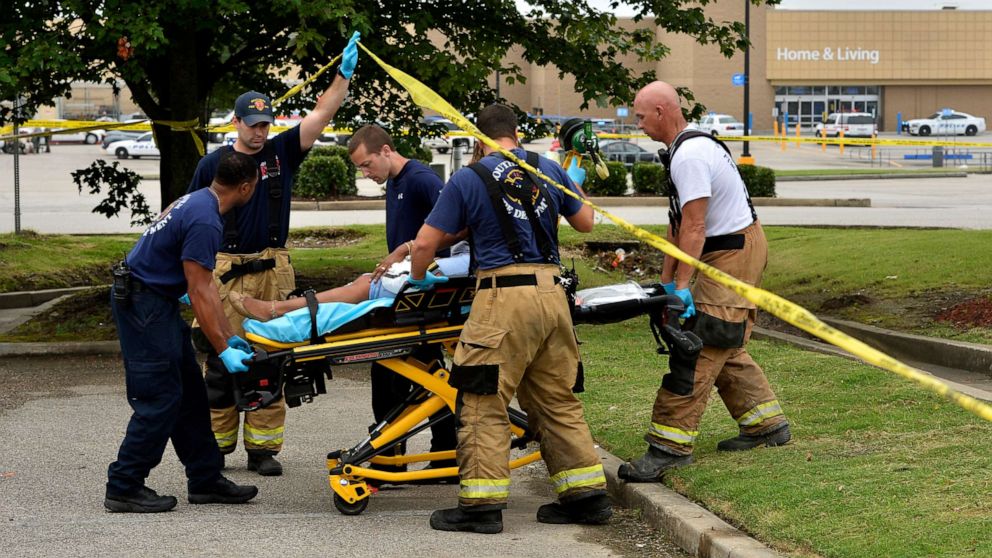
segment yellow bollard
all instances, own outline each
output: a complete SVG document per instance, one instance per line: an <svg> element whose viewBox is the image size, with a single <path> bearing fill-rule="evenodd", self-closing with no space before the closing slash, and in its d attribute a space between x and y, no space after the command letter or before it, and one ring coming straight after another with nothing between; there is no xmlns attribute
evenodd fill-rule
<svg viewBox="0 0 992 558"><path fill-rule="evenodd" d="M782 151L786 151L786 128L787 126L785 122L783 122L780 129L781 136L782 140L780 145Z"/></svg>
<svg viewBox="0 0 992 558"><path fill-rule="evenodd" d="M821 129L820 135L821 139L822 140L826 139L826 134L825 129ZM824 141L821 141L821 150L822 152L826 152L826 142Z"/></svg>
<svg viewBox="0 0 992 558"><path fill-rule="evenodd" d="M872 162L874 162L877 156L877 146L875 143L872 143L871 150L871 154ZM872 137L873 142L877 139L877 132L873 132Z"/></svg>
<svg viewBox="0 0 992 558"><path fill-rule="evenodd" d="M843 156L844 150L844 145L843 141L844 135L844 131L839 129L838 133L838 137L840 141L839 146L839 154Z"/></svg>
<svg viewBox="0 0 992 558"><path fill-rule="evenodd" d="M801 124L797 123L795 129L795 136L798 140L799 139L801 134L800 129L800 125ZM800 147L800 142L796 140L795 144L797 149Z"/></svg>

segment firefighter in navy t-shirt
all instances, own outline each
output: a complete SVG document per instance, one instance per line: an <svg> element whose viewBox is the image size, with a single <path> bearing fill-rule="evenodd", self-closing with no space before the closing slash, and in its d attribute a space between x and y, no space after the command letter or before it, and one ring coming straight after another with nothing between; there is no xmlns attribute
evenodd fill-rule
<svg viewBox="0 0 992 558"><path fill-rule="evenodd" d="M188 477L189 502L194 503L245 503L257 494L257 487L237 485L220 475L222 462L210 429L208 405L203 381L191 342L190 329L180 315L178 298L187 293L205 335L225 366L225 373L246 372L245 360L253 356L249 344L234 334L225 317L212 273L222 234L222 215L249 201L257 185L258 167L249 156L234 152L221 156L215 179L209 187L176 199L147 230L116 270L111 302L124 360L128 401L133 411L116 461L108 468L105 507L112 512L164 512L176 506L176 497L159 495L145 485L145 479L162 458L167 442L171 441Z"/></svg>
<svg viewBox="0 0 992 558"><path fill-rule="evenodd" d="M559 500L539 507L537 518L539 522L599 524L607 522L613 511L606 489L606 478L583 414L581 403L572 392L578 373L579 356L567 296L561 284L557 236L559 216L563 216L577 231L590 232L593 226L593 210L558 189L530 176L523 168L487 147L485 158L453 175L415 241L409 282L422 287L438 280L433 274L424 274L442 237L469 228L475 259L478 265L476 295L455 352L449 383L458 390L456 411L460 484L459 507L435 511L429 520L432 529L496 534L502 530L502 509L506 507L510 483L510 425L507 408L514 394L527 414ZM477 128L522 159L527 156L546 176L582 195L561 167L550 160L526 154L518 145L516 114L506 105L492 105L479 112Z"/></svg>
<svg viewBox="0 0 992 558"><path fill-rule="evenodd" d="M274 120L271 101L266 95L252 91L244 93L236 100L234 122L238 137L234 145L221 148L201 159L189 188L190 192L206 187L213 178L219 157L233 150L253 156L260 170L259 186L251 200L225 219L223 241L214 273L231 327L242 335L242 317L227 301L227 292L234 291L264 300L285 299L295 288L295 276L285 244L287 239L293 178L307 152L337 112L346 96L350 79L357 63L357 41L359 37L356 31L344 51L338 71L331 85L319 99L313 110L296 126L267 141L269 129ZM248 469L266 476L281 475L283 466L273 457L282 449L286 408L282 400L276 404L245 414L244 442L248 457ZM236 409L231 379L227 377L216 354L208 353L204 372L207 382L213 432L222 455L232 454L237 444L240 414Z"/></svg>
<svg viewBox="0 0 992 558"><path fill-rule="evenodd" d="M385 184L386 202L386 233L389 255L373 269L371 281L379 281L392 264L399 262L410 255L410 249L418 231L433 208L444 185L440 177L429 167L419 161L404 157L397 152L389 134L379 126L370 125L357 130L348 143L349 157L363 175L380 184ZM404 402L415 384L378 363L372 363L370 376L373 414L377 423L383 420L390 411ZM455 450L456 441L454 422L451 418L441 420L432 426L431 452ZM443 352L439 344L422 346L410 356L424 363L443 360ZM455 467L455 461L440 460L430 463L429 468ZM450 235L444 243L445 249L465 235ZM376 466L386 471L406 471L406 466ZM448 249L437 252L438 257L447 257Z"/></svg>

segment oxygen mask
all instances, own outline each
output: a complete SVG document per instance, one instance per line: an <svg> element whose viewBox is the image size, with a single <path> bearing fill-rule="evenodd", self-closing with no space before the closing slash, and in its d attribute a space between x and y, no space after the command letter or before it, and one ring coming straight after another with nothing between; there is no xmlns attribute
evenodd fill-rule
<svg viewBox="0 0 992 558"><path fill-rule="evenodd" d="M559 143L566 153L562 164L564 168L568 168L573 157L577 157L579 165L586 154L592 159L598 176L602 179L606 179L609 175L609 171L600 151L599 146L599 140L593 130L591 121L575 118L571 118L562 123L558 136Z"/></svg>

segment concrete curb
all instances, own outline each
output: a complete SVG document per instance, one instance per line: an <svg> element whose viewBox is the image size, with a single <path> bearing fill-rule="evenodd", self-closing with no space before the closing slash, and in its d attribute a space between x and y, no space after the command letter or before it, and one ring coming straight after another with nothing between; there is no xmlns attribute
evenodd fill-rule
<svg viewBox="0 0 992 558"><path fill-rule="evenodd" d="M641 510L643 519L653 527L663 532L690 555L702 558L778 558L782 556L741 531L728 524L712 513L660 483L637 484L624 482L618 478L616 473L622 461L600 447L599 451L607 478L608 489L615 500L627 507Z"/></svg>
<svg viewBox="0 0 992 558"><path fill-rule="evenodd" d="M64 288L30 291L25 291L5 293L0 293L0 309L6 309L34 307L68 294L72 294L81 291L90 289L95 287L76 287L72 288Z"/></svg>
<svg viewBox="0 0 992 558"><path fill-rule="evenodd" d="M821 318L825 323L861 340L867 344L896 358L903 360L928 363L943 367L959 369L983 374L992 377L992 346L949 340L940 340L918 335L895 332L850 321L828 318Z"/></svg>
<svg viewBox="0 0 992 558"><path fill-rule="evenodd" d="M940 172L936 173L916 173L866 174L828 175L796 176L788 176L776 177L776 182L811 181L859 180L868 179L902 179L907 178L911 179L916 178L967 178L969 173L963 172Z"/></svg>
<svg viewBox="0 0 992 558"><path fill-rule="evenodd" d="M39 356L75 356L108 355L120 354L120 346L118 341L94 341L96 342L30 343L0 343L0 358L9 358Z"/></svg>
<svg viewBox="0 0 992 558"><path fill-rule="evenodd" d="M871 200L866 198L856 199L782 198L751 198L755 206L789 206L804 207L808 206L829 207L871 207ZM381 199L371 199L369 200L323 201L292 201L291 208L295 211L343 211L366 210L385 210L385 201ZM601 207L668 207L668 198L660 196L645 196L641 197L627 196L589 198L591 202Z"/></svg>

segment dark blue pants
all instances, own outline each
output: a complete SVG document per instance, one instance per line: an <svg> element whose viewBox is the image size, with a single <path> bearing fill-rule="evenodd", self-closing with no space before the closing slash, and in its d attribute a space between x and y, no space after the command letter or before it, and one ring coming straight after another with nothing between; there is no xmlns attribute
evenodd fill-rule
<svg viewBox="0 0 992 558"><path fill-rule="evenodd" d="M117 459L108 469L107 494L113 496L129 495L142 487L151 470L160 463L169 439L185 469L190 493L204 492L220 478L221 457L211 429L205 386L190 338L190 329L179 314L179 302L150 292L132 293L129 305L119 305L110 297L124 360L128 401L133 411Z"/></svg>

